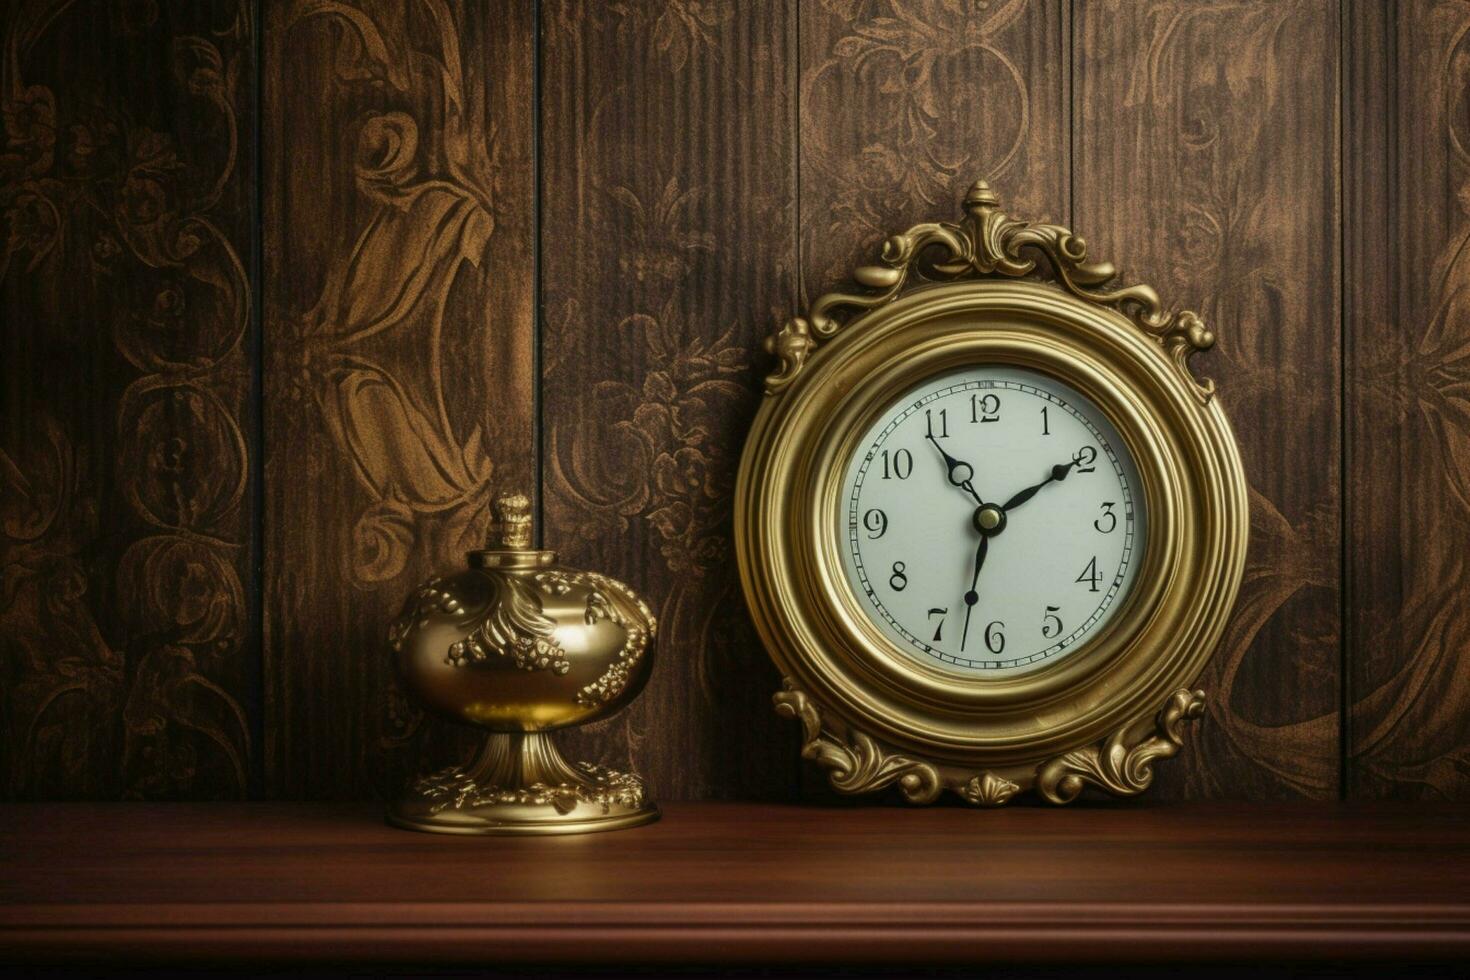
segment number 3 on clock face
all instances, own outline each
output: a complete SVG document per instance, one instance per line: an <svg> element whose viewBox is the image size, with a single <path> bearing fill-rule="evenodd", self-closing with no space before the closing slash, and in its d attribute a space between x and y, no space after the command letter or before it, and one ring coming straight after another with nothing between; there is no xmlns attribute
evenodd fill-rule
<svg viewBox="0 0 1470 980"><path fill-rule="evenodd" d="M1146 525L1139 474L1122 438L1100 409L1078 391L1042 373L994 364L957 370L916 386L881 411L845 465L840 532L845 575L865 615L897 647L920 662L973 676L1004 676L1035 671L1083 649L1123 605L1142 559Z"/></svg>

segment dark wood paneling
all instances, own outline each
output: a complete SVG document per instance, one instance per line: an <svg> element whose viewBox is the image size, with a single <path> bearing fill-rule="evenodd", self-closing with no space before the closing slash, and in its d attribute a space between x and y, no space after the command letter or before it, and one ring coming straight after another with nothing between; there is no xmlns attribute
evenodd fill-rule
<svg viewBox="0 0 1470 980"><path fill-rule="evenodd" d="M621 715L566 740L571 752L639 770L659 797L786 796L796 780L796 734L774 716L768 698L780 684L744 613L730 539L731 500L740 447L758 396L752 363L759 339L794 305L795 181L792 135L795 4L783 0L730 4L680 0L591 5L567 0L547 0L543 4L542 103L543 435L546 455L544 540L570 562L614 574L645 596L660 621L656 668L642 698Z"/></svg>
<svg viewBox="0 0 1470 980"><path fill-rule="evenodd" d="M285 960L490 964L583 962L603 974L608 963L749 963L768 976L770 963L893 964L898 977L924 976L918 965L1117 960L1156 964L1144 977L1180 976L1203 962L1261 957L1330 961L1338 968L1307 972L1338 977L1344 959L1470 955L1470 830L1462 806L1300 803L1004 810L862 808L836 814L828 807L675 803L658 824L591 839L473 839L409 833L387 827L372 804L0 807L0 942L8 958L270 962ZM1462 967L1416 975L1458 976ZM1003 976L1034 975L1014 967Z"/></svg>
<svg viewBox="0 0 1470 980"><path fill-rule="evenodd" d="M0 797L241 797L251 783L257 667L253 638L250 370L255 111L254 12L248 1L158 5L29 0L0 6L0 365L0 747Z"/></svg>
<svg viewBox="0 0 1470 980"><path fill-rule="evenodd" d="M264 213L266 296L266 772L268 793L291 796L337 796L395 792L411 768L450 757L467 742L463 734L423 721L395 690L387 658L385 625L417 582L483 543L492 491L534 484L533 387L534 315L533 22L531 2L458 5L439 0L270 4L266 18Z"/></svg>
<svg viewBox="0 0 1470 980"><path fill-rule="evenodd" d="M409 771L453 758L468 736L422 720L393 687L381 634L410 587L481 539L493 490L544 484L543 539L575 563L616 573L648 597L663 624L655 679L632 710L567 740L571 753L644 771L661 797L780 797L820 791L767 698L778 681L743 614L729 546L730 490L770 327L871 256L885 233L953 214L967 184L986 176L1015 215L1073 225L1100 255L1218 326L1221 347L1196 363L1218 381L1253 483L1251 560L1233 623L1206 679L1213 712L1158 787L1162 796L1331 796L1342 788L1360 796L1470 796L1470 691L1464 673L1470 520L1470 333L1463 307L1470 151L1470 11L1457 2L1011 0L983 5L877 0L583 3L533 0L142 3L18 0L0 9L0 358L0 567L0 797L342 796L393 792ZM541 30L541 310L536 310L535 47ZM257 349L253 235L265 239L263 352ZM264 24L266 119L256 136L256 23ZM263 501L265 555L254 555L256 495ZM252 417L256 385L264 384L263 434Z"/></svg>
<svg viewBox="0 0 1470 980"><path fill-rule="evenodd" d="M1178 763L1161 769L1161 794L1200 797L1334 796L1338 793L1340 492L1337 10L1324 2L1101 2L1077 5L1074 74L1075 105L1074 226L1098 256L1117 260L1125 277L1154 285L1168 303L1195 309L1218 331L1219 346L1195 364L1214 379L1239 440L1251 492L1250 558L1233 620L1200 685L1210 693L1209 714Z"/></svg>
<svg viewBox="0 0 1470 980"><path fill-rule="evenodd" d="M1354 796L1470 798L1470 677L1464 658L1470 642L1470 579L1465 544L1470 538L1470 258L1470 96L1470 8L1461 3L1358 3L1349 5L1345 27L1346 291L1349 337L1347 370L1349 597L1351 650L1348 790Z"/></svg>

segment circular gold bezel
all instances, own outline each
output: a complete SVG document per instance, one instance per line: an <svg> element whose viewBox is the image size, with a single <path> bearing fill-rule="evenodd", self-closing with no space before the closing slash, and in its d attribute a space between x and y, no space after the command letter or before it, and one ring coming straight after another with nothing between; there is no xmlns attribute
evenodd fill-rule
<svg viewBox="0 0 1470 980"><path fill-rule="evenodd" d="M846 324L780 396L765 398L747 441L736 492L737 559L751 612L764 643L784 675L849 728L878 737L904 754L958 771L993 770L1028 785L1038 764L1151 717L1170 694L1197 677L1221 633L1242 572L1246 513L1244 481L1233 437L1216 400L1202 401L1155 341L1119 312L1030 281L971 280L917 289ZM869 424L905 390L958 366L1011 364L1051 375L1090 398L1118 429L1140 475L1148 525L1141 568L1128 595L1105 627L1074 653L1032 673L993 679L964 675L920 662L897 648L861 610L841 568L839 498L846 463Z"/></svg>
<svg viewBox="0 0 1470 980"><path fill-rule="evenodd" d="M906 691L918 686L922 695L940 704L951 704L966 713L1017 701L1038 708L1074 686L1080 676L1090 674L1110 663L1121 639L1113 635L1125 613L1134 602L1156 603L1158 590L1157 558L1162 552L1148 547L1153 534L1151 505L1162 499L1152 477L1165 467L1138 465L1139 453L1157 445L1162 434L1139 435L1150 423L1127 404L1109 405L1106 392L1120 390L1100 383L1105 369L1085 362L1047 332L1038 336L1039 328L1007 325L977 333L962 313L924 322L925 336L901 362L879 363L868 384L851 391L836 413L810 464L797 469L797 479L814 483L815 525L833 531L829 536L805 538L801 543L818 545L808 558L817 565L824 580L843 583L836 595L839 629L861 633L866 641L853 647L860 659L882 650L880 660L867 664L882 681L895 682ZM899 646L879 628L861 606L842 568L841 484L864 432L915 384L961 367L991 365L1023 367L1068 383L1096 405L1118 429L1143 483L1137 505L1150 513L1139 569L1129 590L1101 630L1079 646L1027 673L991 678L949 669L941 663L926 664L906 650L897 662L888 653ZM863 371L870 358L861 357L853 370ZM1075 358L1059 370L1058 359ZM1079 373L1087 375L1087 383L1078 384Z"/></svg>

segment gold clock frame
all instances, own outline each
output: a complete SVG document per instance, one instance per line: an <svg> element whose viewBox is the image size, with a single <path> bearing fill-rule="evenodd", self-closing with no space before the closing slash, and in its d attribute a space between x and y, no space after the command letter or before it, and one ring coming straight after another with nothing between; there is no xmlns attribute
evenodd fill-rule
<svg viewBox="0 0 1470 980"><path fill-rule="evenodd" d="M1113 265L1088 259L1084 240L1061 226L1023 222L1003 213L991 188L980 180L967 193L960 223L922 223L884 241L879 264L856 269L853 277L867 292L828 292L765 342L781 364L765 381L766 394L746 442L735 493L736 553L747 602L763 642L785 679L774 706L803 726L802 756L825 768L835 789L862 794L896 783L909 802L932 803L946 788L974 805L995 806L1030 788L1051 803L1071 802L1089 785L1119 796L1139 794L1152 783L1154 761L1178 754L1186 722L1203 715L1204 693L1191 688L1222 634L1242 577L1248 528L1246 484L1235 440L1210 381L1195 379L1187 360L1216 339L1192 311L1166 312L1151 287L1109 287ZM1094 400L1121 433L1139 469L1150 525L1136 586L1104 630L1073 655L1035 672L999 680L964 677L904 656L862 613L840 567L838 510L842 467L865 428L903 391L950 368L973 363L1005 363L1052 374Z"/></svg>

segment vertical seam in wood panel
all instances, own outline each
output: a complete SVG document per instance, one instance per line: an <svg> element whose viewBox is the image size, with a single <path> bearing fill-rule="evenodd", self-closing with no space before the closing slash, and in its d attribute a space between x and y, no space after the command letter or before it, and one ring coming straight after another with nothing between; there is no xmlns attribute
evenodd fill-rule
<svg viewBox="0 0 1470 980"><path fill-rule="evenodd" d="M1066 67L1064 97L1066 101L1067 135L1066 162L1068 204L1065 225L1075 229L1076 223L1075 199L1076 195L1076 134L1077 130L1075 76L1076 59L1075 28L1076 0L1065 0L1061 9L1063 22L1061 31L1065 46Z"/></svg>
<svg viewBox="0 0 1470 980"><path fill-rule="evenodd" d="M1387 136L1385 153L1387 157L1385 178L1387 187L1388 233L1391 239L1396 239L1400 227L1401 195L1399 176L1400 160L1398 114L1401 88L1399 46L1400 0L1393 0L1386 25L1385 56L1388 61L1389 85L1384 107ZM1392 299L1392 322L1397 330L1404 321L1402 303L1400 255L1394 254L1388 264L1389 276L1389 289Z"/></svg>
<svg viewBox="0 0 1470 980"><path fill-rule="evenodd" d="M795 294L791 309L796 310L805 306L804 267L801 245L803 215L801 196L801 167L802 145L801 102L801 0L794 0L792 59L790 74L792 94L793 186L795 213L793 223L794 254L793 261L795 272L793 286Z"/></svg>
<svg viewBox="0 0 1470 980"><path fill-rule="evenodd" d="M262 796L265 790L266 678L264 569L265 565L265 385L264 188L265 80L264 3L258 0L253 5L254 114L253 119L254 136L251 241L253 272L251 295L253 307L251 325L254 329L248 345L249 383L249 440L253 447L249 467L251 481L249 538L251 548L247 619L252 633L246 645L254 662L251 680L256 710L250 727L252 744L249 762L249 796Z"/></svg>
<svg viewBox="0 0 1470 980"><path fill-rule="evenodd" d="M1399 28L1401 23L1401 4L1395 0L1389 9L1384 42L1388 79L1384 102L1385 147L1386 163L1384 169L1387 211L1386 233L1390 242L1397 243L1401 225L1403 195L1400 169L1401 163L1399 114L1401 93ZM1406 321L1402 288L1404 281L1403 251L1394 244L1387 257L1388 300L1382 309L1375 311L1378 317L1389 316L1386 329L1401 333ZM1396 479L1400 489L1406 485L1406 468L1411 457L1401 451L1398 455ZM1403 601L1411 592L1405 588L1405 561L1398 562L1398 586L1399 610L1403 609ZM1395 367L1402 369L1402 360Z"/></svg>
<svg viewBox="0 0 1470 980"><path fill-rule="evenodd" d="M801 106L801 0L791 0L792 10L789 47L789 83L791 87L791 107L792 170L794 203L793 228L793 271L791 287L794 291L789 309L794 312L805 308L804 261L801 248L803 216L801 197L802 137ZM800 802L807 799L807 774L793 737L791 741L793 750L787 754L792 763L790 800ZM768 325L768 330L776 325Z"/></svg>
<svg viewBox="0 0 1470 980"><path fill-rule="evenodd" d="M531 0L532 40L532 134L531 163L533 174L532 256L533 297L532 320L532 365L533 381L531 390L534 458L532 462L534 477L534 520L533 537L537 547L543 547L545 539L544 516L544 430L542 414L543 312L543 282L541 257L543 184L541 171L542 151L541 143L542 89L542 39L541 0Z"/></svg>
<svg viewBox="0 0 1470 980"><path fill-rule="evenodd" d="M1337 96L1338 158L1339 333L1340 357L1339 370L1340 466L1339 479L1339 576L1339 716L1338 729L1339 771L1338 794L1340 799L1347 798L1351 693L1349 672L1351 633L1349 594L1350 585L1349 508L1350 445L1347 385L1351 365L1350 292L1347 286L1348 236L1347 184L1349 175L1346 148L1348 121L1346 117L1352 102L1348 88L1353 64L1351 34L1345 24L1349 0L1340 0L1337 13L1339 56Z"/></svg>

